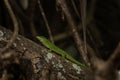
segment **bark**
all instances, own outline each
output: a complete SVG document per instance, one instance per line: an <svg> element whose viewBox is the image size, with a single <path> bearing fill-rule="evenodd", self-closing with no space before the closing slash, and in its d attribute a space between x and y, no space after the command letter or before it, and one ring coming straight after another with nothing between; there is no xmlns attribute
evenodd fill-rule
<svg viewBox="0 0 120 80"><path fill-rule="evenodd" d="M91 75L90 71L84 69L71 62L70 61L65 59L63 60L60 55L55 54L57 53L51 52L46 48L40 44L41 45L39 45L32 41L22 36L18 35L16 39L10 48L3 54L1 52L0 57L0 80L7 80L11 79L20 80L91 80ZM0 27L0 48L3 48L7 43L7 42L11 37L13 33L9 30L6 29L1 26Z"/></svg>

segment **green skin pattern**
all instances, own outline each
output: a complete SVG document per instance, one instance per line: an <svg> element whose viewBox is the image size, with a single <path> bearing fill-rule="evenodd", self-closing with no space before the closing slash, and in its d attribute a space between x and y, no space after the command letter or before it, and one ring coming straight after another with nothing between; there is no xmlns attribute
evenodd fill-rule
<svg viewBox="0 0 120 80"><path fill-rule="evenodd" d="M73 58L68 54L66 54L68 53L58 47L52 43L46 38L42 36L37 36L37 38L44 46L48 48L52 51L53 51L62 56L62 57L67 59L76 64L79 66L86 68L89 68L83 64L79 62Z"/></svg>

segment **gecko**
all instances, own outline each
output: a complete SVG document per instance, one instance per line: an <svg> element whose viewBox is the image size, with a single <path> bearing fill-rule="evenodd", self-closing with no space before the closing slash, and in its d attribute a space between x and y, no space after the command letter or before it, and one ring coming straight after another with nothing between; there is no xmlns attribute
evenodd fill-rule
<svg viewBox="0 0 120 80"><path fill-rule="evenodd" d="M83 64L76 60L72 57L66 52L60 48L56 46L56 45L51 42L46 38L42 36L37 36L36 38L46 47L52 51L53 51L58 54L62 56L62 58L68 59L70 61L78 65L79 66L83 67L84 68L89 68L87 66Z"/></svg>

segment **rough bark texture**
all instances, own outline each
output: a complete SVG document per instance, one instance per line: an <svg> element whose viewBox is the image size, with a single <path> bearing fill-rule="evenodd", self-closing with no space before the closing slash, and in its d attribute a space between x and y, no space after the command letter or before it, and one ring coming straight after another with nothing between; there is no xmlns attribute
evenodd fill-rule
<svg viewBox="0 0 120 80"><path fill-rule="evenodd" d="M41 45L39 45L24 37L19 35L16 39L12 46L12 47L9 48L4 54L0 54L1 55L0 60L0 76L1 80L9 79L22 80L91 80L90 77L91 76L89 71L85 70L82 68L71 62L67 60L64 60L58 55L53 52L48 52L50 51ZM6 45L8 40L11 38L12 32L0 26L0 48L2 48Z"/></svg>

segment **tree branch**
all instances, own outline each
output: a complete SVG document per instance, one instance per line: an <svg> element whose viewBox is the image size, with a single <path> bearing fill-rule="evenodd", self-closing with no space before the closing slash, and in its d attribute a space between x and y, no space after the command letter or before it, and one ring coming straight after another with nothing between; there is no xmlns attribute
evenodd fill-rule
<svg viewBox="0 0 120 80"><path fill-rule="evenodd" d="M10 53L15 55L15 57L11 56L10 56L6 59L5 57L1 58L2 64L5 64L3 60L4 60L10 63L5 65L7 65L7 68L11 64L12 68L13 66L12 64L17 64L20 68L21 69L20 74L21 75L27 80L88 80L89 78L89 71L88 71L65 59L64 61L61 57L62 56L60 56L53 52L49 52L49 50L44 47L33 42L32 41L25 38L19 35L9 50L8 54L10 54ZM7 30L0 26L0 28L1 32L5 35L1 36L0 37L2 42L4 42L5 38L10 38L12 34L9 30ZM13 61L17 59L17 63ZM13 73L10 74L14 77ZM0 46L2 45L1 43ZM11 60L12 58L12 62ZM16 71L18 71L17 69ZM7 69L6 70L7 72Z"/></svg>

